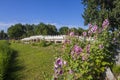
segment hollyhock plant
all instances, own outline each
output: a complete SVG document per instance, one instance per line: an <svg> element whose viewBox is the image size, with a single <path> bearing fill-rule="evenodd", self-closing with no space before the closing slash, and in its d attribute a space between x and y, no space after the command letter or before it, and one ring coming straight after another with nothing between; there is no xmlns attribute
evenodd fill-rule
<svg viewBox="0 0 120 80"><path fill-rule="evenodd" d="M106 67L111 67L114 62L114 61L111 60L115 60L113 56L114 55L114 51L112 47L113 47L114 44L112 42L113 40L112 33L109 32L107 28L108 28L109 22L106 18L104 22L103 20L102 28L100 28L96 25L92 25L92 24L89 25L88 36L92 38L92 39L95 38L94 41L91 41L87 40L87 36L86 39L86 41L82 40L81 40L75 36L74 37L74 32L71 32L69 38L68 36L68 40L70 40L70 43L66 45L64 49L65 49L63 53L60 53L56 56L58 56L59 54L60 58L57 58L54 64L54 68L55 72L54 73L54 78L52 79L56 78L56 80L105 80L103 74L106 70ZM87 35L86 31L85 33L84 31L83 36L85 36ZM102 29L103 27L104 29L104 30ZM93 34L95 35L90 35Z"/></svg>
<svg viewBox="0 0 120 80"><path fill-rule="evenodd" d="M70 36L74 36L74 32L70 32Z"/></svg>
<svg viewBox="0 0 120 80"><path fill-rule="evenodd" d="M86 48L87 53L90 53L90 44L88 44Z"/></svg>
<svg viewBox="0 0 120 80"><path fill-rule="evenodd" d="M70 69L69 72L69 74L73 74L73 70Z"/></svg>
<svg viewBox="0 0 120 80"><path fill-rule="evenodd" d="M93 25L90 23L89 25L89 29L91 29Z"/></svg>
<svg viewBox="0 0 120 80"><path fill-rule="evenodd" d="M91 30L88 30L88 36L91 36L92 32Z"/></svg>
<svg viewBox="0 0 120 80"><path fill-rule="evenodd" d="M63 63L61 58L58 58L56 61L56 65L61 66L63 65Z"/></svg>
<svg viewBox="0 0 120 80"><path fill-rule="evenodd" d="M83 36L86 37L87 35L87 33L85 32L83 32Z"/></svg>
<svg viewBox="0 0 120 80"><path fill-rule="evenodd" d="M103 29L107 27L109 24L109 23L108 19L106 19L104 20L102 25Z"/></svg>
<svg viewBox="0 0 120 80"><path fill-rule="evenodd" d="M74 52L78 54L80 54L82 52L82 48L76 45L74 47Z"/></svg>
<svg viewBox="0 0 120 80"><path fill-rule="evenodd" d="M93 33L97 33L96 32L98 28L97 24L96 26L95 24L91 29L92 34Z"/></svg>
<svg viewBox="0 0 120 80"><path fill-rule="evenodd" d="M103 49L104 47L101 43L99 46L100 49Z"/></svg>

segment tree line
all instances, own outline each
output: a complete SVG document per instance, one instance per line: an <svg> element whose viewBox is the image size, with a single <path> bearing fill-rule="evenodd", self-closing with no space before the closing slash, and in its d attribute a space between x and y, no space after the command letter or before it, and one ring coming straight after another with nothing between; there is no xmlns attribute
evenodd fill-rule
<svg viewBox="0 0 120 80"><path fill-rule="evenodd" d="M67 35L70 31L74 31L77 35L81 35L83 31L86 31L84 29L80 27L78 28L72 27L74 28L69 28L68 26L64 26L59 29L57 29L55 25L42 23L36 24L38 25L32 24L25 24L17 23L19 24L11 25L8 29L6 34L3 30L0 32L0 39L8 39L6 38L13 39L19 39L32 36L37 35Z"/></svg>

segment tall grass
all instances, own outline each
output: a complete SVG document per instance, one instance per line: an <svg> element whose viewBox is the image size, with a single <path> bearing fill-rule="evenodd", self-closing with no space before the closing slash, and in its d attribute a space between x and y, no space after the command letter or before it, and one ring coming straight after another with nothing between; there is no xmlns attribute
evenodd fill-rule
<svg viewBox="0 0 120 80"><path fill-rule="evenodd" d="M3 80L4 79L7 72L7 70L9 66L8 67L9 63L9 62L11 58L11 54L12 56L13 51L10 47L9 44L10 46L9 42L4 40L5 41L1 40L3 41L0 41L0 80Z"/></svg>

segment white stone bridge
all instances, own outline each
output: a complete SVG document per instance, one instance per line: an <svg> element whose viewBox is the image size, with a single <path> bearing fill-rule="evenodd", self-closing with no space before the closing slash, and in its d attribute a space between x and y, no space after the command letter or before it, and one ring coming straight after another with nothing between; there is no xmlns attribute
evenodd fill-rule
<svg viewBox="0 0 120 80"><path fill-rule="evenodd" d="M21 39L22 42L38 42L42 40L44 40L48 42L61 43L63 43L66 39L67 35L56 35L52 36L50 35L42 36L44 35L36 35L38 36L33 36ZM82 40L84 39L84 38L80 36L75 36ZM92 40L94 39L87 38L87 40Z"/></svg>

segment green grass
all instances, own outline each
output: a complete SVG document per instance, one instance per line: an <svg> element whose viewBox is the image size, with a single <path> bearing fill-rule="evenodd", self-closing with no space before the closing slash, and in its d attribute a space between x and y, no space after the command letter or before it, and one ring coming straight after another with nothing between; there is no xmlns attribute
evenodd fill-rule
<svg viewBox="0 0 120 80"><path fill-rule="evenodd" d="M11 59L11 54L12 56L13 51L9 46L9 45L8 41L2 41L4 40L1 41L0 39L0 80L4 80L6 76L9 66L9 63Z"/></svg>
<svg viewBox="0 0 120 80"><path fill-rule="evenodd" d="M33 46L29 44L12 43L11 43L11 47L15 50L17 51L16 55L14 55L12 62L11 60L11 65L10 65L11 67L9 68L8 77L7 76L6 80L44 80L44 76L43 72L47 73L50 76L52 76L53 72L53 66L54 56L55 52L52 46L44 47Z"/></svg>
<svg viewBox="0 0 120 80"><path fill-rule="evenodd" d="M114 74L116 77L117 79L117 76L120 76L120 65L114 65L112 68L112 70ZM119 79L118 78L118 80L119 80Z"/></svg>

